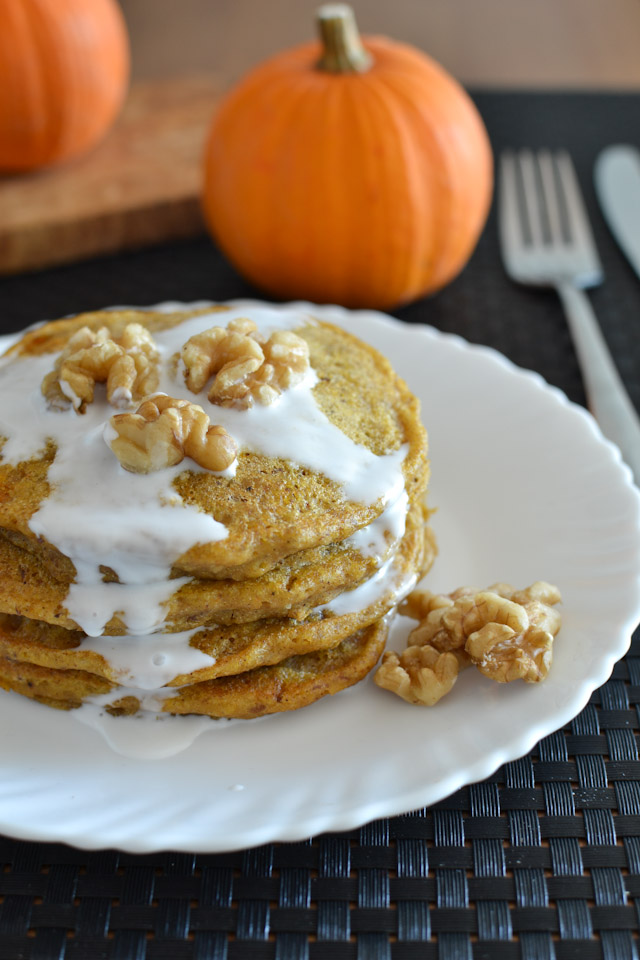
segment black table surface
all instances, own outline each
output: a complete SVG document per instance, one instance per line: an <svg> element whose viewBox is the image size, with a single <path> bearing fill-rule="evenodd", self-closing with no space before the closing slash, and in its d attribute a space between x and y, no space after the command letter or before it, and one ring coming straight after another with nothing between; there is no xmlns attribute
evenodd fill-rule
<svg viewBox="0 0 640 960"><path fill-rule="evenodd" d="M0 960L93 960L101 957L122 960L241 960L327 958L369 960L516 960L596 960L637 960L637 936L640 929L640 765L637 738L640 725L640 636L608 680L573 723L541 741L530 755L505 765L485 782L466 787L433 807L365 825L359 830L224 854L86 852L59 844L33 843L0 837ZM626 93L474 92L496 154L505 147L565 147L574 157L607 279L590 297L631 397L640 408L640 283L612 240L597 206L592 183L593 164L599 150L612 143L640 143L640 95ZM206 237L0 281L0 333L17 330L33 322L112 304L262 296L235 273ZM422 322L498 349L517 364L535 370L579 404L585 401L580 373L558 300L553 293L516 287L507 280L500 266L494 209L475 253L462 274L442 292L394 312L405 322Z"/></svg>

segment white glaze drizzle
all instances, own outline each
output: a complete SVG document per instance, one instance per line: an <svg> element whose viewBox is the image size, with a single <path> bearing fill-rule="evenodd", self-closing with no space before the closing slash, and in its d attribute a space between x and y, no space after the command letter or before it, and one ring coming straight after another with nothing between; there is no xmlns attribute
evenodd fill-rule
<svg viewBox="0 0 640 960"><path fill-rule="evenodd" d="M339 616L358 612L372 606L389 593L393 595L392 605L395 606L413 589L419 576L414 572L407 572L399 577L394 565L395 558L391 557L377 570L375 574L363 583L356 587L340 594L332 600L315 608L314 613L322 613L329 612L334 615Z"/></svg>
<svg viewBox="0 0 640 960"><path fill-rule="evenodd" d="M407 512L409 500L407 492L403 489L399 497L387 506L383 512L370 524L358 530L344 541L366 557L375 557L379 562L401 539L405 534Z"/></svg>
<svg viewBox="0 0 640 960"><path fill-rule="evenodd" d="M102 634L106 625L114 614L118 614L130 634L139 637L162 630L165 624L165 604L180 587L189 582L191 578L177 578L132 585L126 584L95 582L71 583L64 603L74 620L88 636L97 637Z"/></svg>
<svg viewBox="0 0 640 960"><path fill-rule="evenodd" d="M84 639L78 650L95 652L104 658L111 668L113 679L122 685L140 691L158 691L179 675L188 674L215 664L216 659L190 644L191 638L202 630L197 628L188 631L166 634L150 634L146 636L94 637Z"/></svg>

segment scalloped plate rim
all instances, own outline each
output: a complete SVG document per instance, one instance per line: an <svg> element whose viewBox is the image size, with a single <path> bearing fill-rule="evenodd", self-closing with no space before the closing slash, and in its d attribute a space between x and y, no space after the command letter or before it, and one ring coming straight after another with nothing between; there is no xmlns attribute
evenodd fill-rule
<svg viewBox="0 0 640 960"><path fill-rule="evenodd" d="M135 853L146 853L163 849L187 850L195 852L224 852L268 842L290 842L329 830L348 830L378 817L392 816L437 802L466 784L487 778L504 763L526 754L540 739L563 726L584 707L593 691L609 678L615 663L628 649L633 630L640 616L640 573L636 568L635 579L629 568L628 612L614 625L615 641L601 656L597 669L583 679L569 703L526 731L514 734L511 742L479 756L476 761L430 784L364 805L360 803L350 807L343 799L340 810L309 812L305 820L277 825L271 822L246 826L240 834L194 837L187 842L172 843L168 830L167 844L159 834L136 839L112 827L101 834L94 824L89 830L77 829L72 821L63 819L40 828L19 823L20 817L7 818L4 812L0 815L0 829L23 839L50 842L67 842L86 849L114 846ZM551 396L559 406L578 416L590 432L592 441L608 451L611 466L636 500L636 554L640 543L640 495L633 482L631 472L621 459L619 449L603 436L596 422L586 410L568 399L562 391L548 384L538 373L520 368L494 348L468 342L456 334L444 333L426 324L409 324L380 312L364 310L352 311L332 305L297 303L273 305L303 309L331 320L374 321L388 330L392 328L406 338L416 337L433 342L443 341L458 350L471 353L501 367L517 378L526 378L531 385ZM237 300L228 302L234 307L264 301ZM170 756L166 761L152 762L172 764ZM0 794L0 805L4 806L4 799ZM209 301L196 301L205 306Z"/></svg>

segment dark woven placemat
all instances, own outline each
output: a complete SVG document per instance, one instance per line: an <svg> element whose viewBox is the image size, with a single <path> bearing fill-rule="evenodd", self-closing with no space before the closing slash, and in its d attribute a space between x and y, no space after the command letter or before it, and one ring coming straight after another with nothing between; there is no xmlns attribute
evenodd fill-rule
<svg viewBox="0 0 640 960"><path fill-rule="evenodd" d="M637 960L636 941L640 923L640 764L637 747L640 695L640 640L572 724L542 741L530 755L505 766L486 782L464 788L433 808L364 826L361 830L222 855L161 854L142 856L113 852L85 852L59 845L29 843L0 838L0 960L182 960L289 960L323 958L370 960L553 960ZM597 151L610 142L640 142L640 96L477 94L496 151L505 146L566 146L572 151L584 189L608 280L591 298L634 401L640 407L640 285L609 236L594 201L590 172ZM0 284L0 330L9 331L41 319L115 303L151 303L167 299L224 298L260 294L243 283L205 239L5 281ZM579 372L557 299L552 294L515 288L500 270L493 215L474 257L459 279L441 294L396 312L404 320L425 322L497 348L520 365L536 370L578 402L585 402Z"/></svg>

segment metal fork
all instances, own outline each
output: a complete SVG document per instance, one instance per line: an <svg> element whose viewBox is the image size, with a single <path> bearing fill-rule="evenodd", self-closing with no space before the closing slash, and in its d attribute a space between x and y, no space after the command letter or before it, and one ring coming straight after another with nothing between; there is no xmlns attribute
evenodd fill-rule
<svg viewBox="0 0 640 960"><path fill-rule="evenodd" d="M563 305L583 377L588 403L604 434L620 448L623 458L633 471L636 483L640 484L640 420L614 364L585 290L602 282L603 274L572 161L566 152L559 153L523 151L517 154L508 152L501 156L498 207L499 229L504 266L509 276L515 281L523 284L555 288Z"/></svg>

